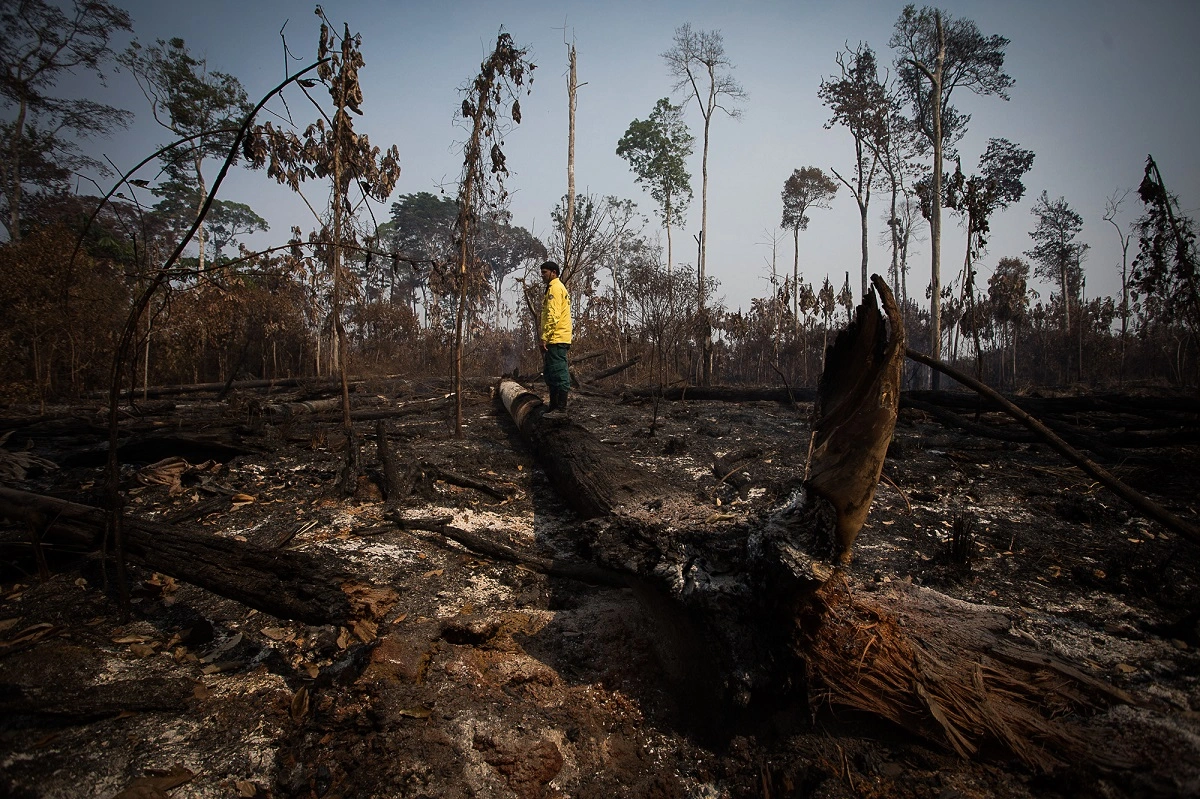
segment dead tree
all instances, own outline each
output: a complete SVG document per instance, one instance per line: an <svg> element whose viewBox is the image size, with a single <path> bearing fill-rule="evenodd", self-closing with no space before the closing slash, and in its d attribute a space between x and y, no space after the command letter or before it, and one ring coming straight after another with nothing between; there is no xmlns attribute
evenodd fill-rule
<svg viewBox="0 0 1200 799"><path fill-rule="evenodd" d="M1007 618L932 592L859 590L845 568L870 505L897 415L900 368L906 350L898 310L885 282L874 275L873 288L830 350L815 409L809 474L788 505L745 523L720 523L686 491L674 489L641 470L570 421L544 418L540 399L507 379L497 393L565 501L585 517L579 536L581 556L625 578L660 627L666 665L683 664L674 676L695 704L737 712L800 710L813 698L874 713L966 757L995 744L1042 770L1080 758L1120 760L1051 716L1060 710L1128 701L1128 697L1063 662L1016 648L1006 641Z"/></svg>

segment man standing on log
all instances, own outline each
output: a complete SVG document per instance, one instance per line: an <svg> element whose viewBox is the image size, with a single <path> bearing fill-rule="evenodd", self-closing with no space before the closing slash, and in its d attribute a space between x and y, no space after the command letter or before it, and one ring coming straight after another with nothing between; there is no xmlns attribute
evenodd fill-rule
<svg viewBox="0 0 1200 799"><path fill-rule="evenodd" d="M560 268L555 261L547 261L540 266L542 278L546 285L540 320L540 345L544 358L543 376L548 386L550 402L546 416L562 417L566 415L568 394L570 383L567 355L572 339L572 326L569 297L564 284L559 278Z"/></svg>

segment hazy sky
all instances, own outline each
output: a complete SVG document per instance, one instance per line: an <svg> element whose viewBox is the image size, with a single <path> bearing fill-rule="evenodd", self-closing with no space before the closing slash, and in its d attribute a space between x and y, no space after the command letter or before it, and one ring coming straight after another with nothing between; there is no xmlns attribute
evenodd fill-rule
<svg viewBox="0 0 1200 799"><path fill-rule="evenodd" d="M355 124L378 146L398 145L403 171L395 195L452 188L460 173L462 130L453 119L463 85L475 75L502 25L538 64L531 95L522 99L523 123L506 138L514 221L545 237L550 211L566 190L566 36L578 52L576 191L633 199L651 219L654 203L634 182L626 162L615 154L615 144L633 118L645 118L673 84L661 57L679 24L722 32L735 77L749 93L741 120L719 117L713 121L710 160L708 269L731 310L768 291L772 234L779 235L778 268L790 274L793 255L791 233L779 230L782 184L794 168L810 165L850 172L853 142L844 128L824 129L829 113L816 96L819 82L836 71L835 54L846 44L869 43L888 68L896 55L886 46L904 3L869 0L638 2L357 1L324 3L328 17L363 35L365 116ZM1087 295L1119 294L1120 248L1115 229L1102 219L1107 196L1139 183L1147 154L1152 154L1188 213L1200 206L1200 165L1197 157L1200 63L1200 2L1081 0L952 1L938 6L951 15L975 20L983 34L1010 38L1004 70L1016 80L1009 101L957 91L953 103L972 118L959 150L969 174L990 137L1005 137L1037 153L1023 202L995 216L989 251L979 262L981 287L1001 256L1020 255L1031 246L1032 206L1042 191L1063 198L1085 219ZM238 75L254 101L281 81L285 66L280 29L294 54L313 56L319 23L309 2L266 0L185 2L139 0L125 3L140 41L179 36L214 69ZM800 234L800 265L805 278L818 286L827 273L839 287L847 270L856 289L860 256L858 207L844 186L831 209L814 211L809 229ZM317 224L300 201L259 173L242 173L226 183L224 198L249 203L272 224L272 233L255 237L255 244L282 243L294 223L309 231ZM138 113L139 121L128 133L95 145L123 169L168 140L128 76L116 74L92 96ZM699 229L701 120L692 100L687 117L698 140L691 166L695 196L687 226L675 235L675 261L695 261L693 236ZM874 194L870 212L870 271L885 274L891 257L880 239L887 193ZM964 241L955 216L944 221L943 283L961 270ZM922 296L930 274L928 240L915 244L909 292ZM315 118L305 101L293 96L289 105L300 122ZM1128 224L1142 209L1131 193L1121 221ZM328 189L314 184L307 189L315 204L323 203ZM388 205L375 209L380 222L387 218Z"/></svg>

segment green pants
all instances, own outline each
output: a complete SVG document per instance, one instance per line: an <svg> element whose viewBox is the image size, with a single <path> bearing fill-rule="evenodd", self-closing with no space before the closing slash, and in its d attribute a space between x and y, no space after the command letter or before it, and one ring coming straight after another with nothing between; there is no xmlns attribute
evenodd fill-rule
<svg viewBox="0 0 1200 799"><path fill-rule="evenodd" d="M543 376L548 388L566 393L570 386L570 379L567 356L570 344L549 344L544 354L544 361Z"/></svg>

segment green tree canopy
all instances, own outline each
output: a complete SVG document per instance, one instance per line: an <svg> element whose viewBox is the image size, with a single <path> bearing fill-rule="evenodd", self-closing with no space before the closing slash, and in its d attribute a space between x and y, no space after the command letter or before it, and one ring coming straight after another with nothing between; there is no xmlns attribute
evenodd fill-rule
<svg viewBox="0 0 1200 799"><path fill-rule="evenodd" d="M626 159L637 177L636 181L648 190L658 205L658 214L666 227L682 224L686 210L693 197L690 181L691 177L686 168L686 159L692 154L694 139L682 120L683 107L672 104L668 98L661 98L646 120L634 119L618 142L616 154Z"/></svg>
<svg viewBox="0 0 1200 799"><path fill-rule="evenodd" d="M206 61L191 54L183 39L177 37L166 41L159 39L154 46L144 47L135 40L117 60L133 74L150 105L154 119L178 138L188 140L166 153L164 171L168 179L154 193L172 200L163 209L174 211L183 227L188 227L204 205L208 192L203 169L206 158L226 158L239 128L253 107L237 78L227 73L209 70ZM205 259L204 228L200 232L200 269Z"/></svg>
<svg viewBox="0 0 1200 799"><path fill-rule="evenodd" d="M45 0L23 0L5 3L0 11L0 107L17 110L14 118L0 125L0 146L5 154L0 160L3 209L0 218L14 242L22 237L21 214L22 196L27 186L52 191L66 187L73 172L90 168L104 175L108 168L79 151L75 139L107 135L129 124L132 114L89 99L70 100L52 97L51 91L63 74L86 70L104 81L103 66L113 54L108 41L116 32L132 30L129 14L104 0L74 0L68 10Z"/></svg>
<svg viewBox="0 0 1200 799"><path fill-rule="evenodd" d="M1065 330L1070 328L1070 310L1072 304L1079 296L1083 274L1082 265L1088 244L1075 241L1083 226L1083 218L1070 207L1064 196L1052 201L1044 190L1031 212L1037 217L1037 226L1029 234L1036 244L1024 254L1034 262L1035 275L1057 283L1063 305Z"/></svg>

